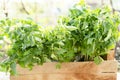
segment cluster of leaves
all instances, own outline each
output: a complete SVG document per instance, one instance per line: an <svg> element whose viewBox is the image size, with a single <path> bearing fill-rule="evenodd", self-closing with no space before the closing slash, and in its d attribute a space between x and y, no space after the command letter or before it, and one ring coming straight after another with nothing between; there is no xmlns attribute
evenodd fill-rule
<svg viewBox="0 0 120 80"><path fill-rule="evenodd" d="M58 26L54 27L41 27L40 25L29 19L25 20L11 19L1 20L0 23L4 28L3 34L10 39L11 43L10 43L7 55L8 55L8 58L1 63L1 67L2 67L6 70L11 72L13 74L17 73L16 72L16 64L18 64L23 67L27 67L31 68L35 65L41 65L46 62L53 61L61 62L82 61L89 61L94 60L97 64L101 62L102 61L102 57L100 57L108 52L112 47L118 38L119 34L117 33L119 33L117 29L118 25L120 22L117 14L111 14L110 10L106 7L93 10L92 10L85 5L83 1L81 5L81 3L76 4L70 11L69 15L65 17L61 17L59 20Z"/></svg>
<svg viewBox="0 0 120 80"><path fill-rule="evenodd" d="M35 59L32 58L35 56L33 56L35 53L36 56L39 51L39 48L37 46L39 45L40 46L37 41L37 40L35 41L36 38L40 36L39 33L40 33L39 28L39 26L37 24L30 20L19 20L13 19L15 20L5 19L7 20L2 20L1 22L4 26L5 30L4 28L5 32L4 30L4 35L10 39L11 43L9 47L9 50L7 56L8 54L8 59L7 59L4 61L3 61L1 66L10 71L13 71L10 73L15 73L16 71L15 72L16 63L20 64L22 66L29 65L33 65L30 63L34 63ZM34 54L32 55L33 52Z"/></svg>
<svg viewBox="0 0 120 80"><path fill-rule="evenodd" d="M96 62L94 63L99 63L103 60L102 59L101 55L102 56L106 54L107 54L110 49L114 48L115 43L118 39L119 34L118 30L118 26L120 22L119 15L117 13L113 14L112 14L110 9L107 7L99 8L92 10L87 6L86 5L83 0L81 2L77 4L72 8L70 9L69 14L68 16L61 17L61 19L59 21L60 24L68 26L73 26L77 28L76 30L72 31L71 30L71 35L74 40L75 41L73 41L75 45L74 46L77 50L77 54L78 60L85 60L83 61L93 60Z"/></svg>
<svg viewBox="0 0 120 80"><path fill-rule="evenodd" d="M3 69L9 71L13 74L16 74L16 64L18 64L23 67L28 67L32 69L32 68L35 64L40 65L41 65L46 62L52 61L63 62L67 61L67 62L72 60L74 54L72 53L74 52L70 53L71 50L68 48L69 46L72 47L69 45L70 41L69 42L70 35L70 31L74 30L75 29L74 27L68 28L64 26L50 27L45 28L40 26L38 24L31 20L19 20L15 19L9 20L11 19L7 19L5 20L1 20L1 23L4 27L4 36L5 36L11 41L10 44L8 48L8 53L7 51L8 58L1 63L1 67L5 68Z"/></svg>

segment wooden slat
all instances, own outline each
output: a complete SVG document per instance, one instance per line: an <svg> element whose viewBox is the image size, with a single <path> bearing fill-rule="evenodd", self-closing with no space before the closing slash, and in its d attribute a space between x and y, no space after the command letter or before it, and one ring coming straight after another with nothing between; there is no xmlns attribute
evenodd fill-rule
<svg viewBox="0 0 120 80"><path fill-rule="evenodd" d="M85 74L84 73L80 73L76 74L78 73L74 74L54 74L50 73L52 74L41 74L27 75L20 75L16 77L15 76L10 78L12 79L10 80L116 80L116 74L112 73L108 73L102 74L103 73L97 74L87 74L89 73Z"/></svg>
<svg viewBox="0 0 120 80"><path fill-rule="evenodd" d="M19 71L19 76L11 76L11 80L116 80L117 64L117 62L115 61L105 61L103 62L99 65L97 65L93 62L76 62L64 63L62 64L60 69L56 69L56 64L58 63L46 63L42 66L35 66L32 71L27 70L29 69L24 69L18 66L17 67L18 73Z"/></svg>
<svg viewBox="0 0 120 80"><path fill-rule="evenodd" d="M27 69L22 68L18 66L17 65L17 69L20 75L21 74L34 74L49 73L95 73L110 72L115 72L117 71L117 67L115 66L117 66L117 62L115 61L105 61L103 62L99 65L97 65L93 62L75 62L63 63L62 62L61 67L60 69L56 69L56 67L57 63L46 63L42 66L35 66L31 71Z"/></svg>

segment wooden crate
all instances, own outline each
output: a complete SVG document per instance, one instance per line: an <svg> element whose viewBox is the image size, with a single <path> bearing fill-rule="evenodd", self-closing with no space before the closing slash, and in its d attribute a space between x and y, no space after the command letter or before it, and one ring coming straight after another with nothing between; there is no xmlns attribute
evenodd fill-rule
<svg viewBox="0 0 120 80"><path fill-rule="evenodd" d="M32 69L34 70L29 71L28 69L24 69L18 66L17 65L17 69L19 73L19 75L17 76L11 76L11 80L116 80L117 74L117 62L115 61L105 61L103 62L99 65L97 65L93 62L76 62L62 63L62 64L60 69L56 69L56 64L58 63L46 63L42 66L36 66Z"/></svg>

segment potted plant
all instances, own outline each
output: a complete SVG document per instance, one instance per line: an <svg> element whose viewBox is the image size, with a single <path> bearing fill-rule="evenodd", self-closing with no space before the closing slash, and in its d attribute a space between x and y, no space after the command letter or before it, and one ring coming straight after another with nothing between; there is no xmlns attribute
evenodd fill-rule
<svg viewBox="0 0 120 80"><path fill-rule="evenodd" d="M114 43L117 41L119 34L117 28L120 22L118 16L118 14L111 14L111 10L107 7L99 8L92 10L87 6L85 5L84 1L81 1L81 2L75 5L70 11L68 16L62 17L59 19L58 24L56 27L47 27L45 28L40 26L33 21L31 20L9 20L9 19L0 22L6 26L7 35L11 41L11 43L8 50L8 59L2 62L1 67L2 67L6 70L11 72L11 74L16 74L17 70L19 72L19 76L11 76L11 80L22 80L20 79L27 80L116 80L117 62L115 61L102 61L105 60L104 55L108 53L114 47ZM32 69L31 71L21 68L22 67ZM60 66L60 69L56 69L56 67L59 68ZM38 65L43 65L41 66L36 66Z"/></svg>
<svg viewBox="0 0 120 80"><path fill-rule="evenodd" d="M93 57L95 60L95 56L98 57L98 56L101 57L102 54L102 58L105 53L106 55L106 51L108 51L114 48L114 44L119 35L118 29L117 26L118 28L119 21L117 13L113 14L111 14L111 12L110 8L106 6L102 8L99 8L92 10L84 4L84 0L83 2L81 1L82 2L77 4L71 9L70 10L69 15L66 17L61 17L61 19L59 21L60 24L68 26L72 26L77 27L77 30L73 31L72 32L72 37L75 38L76 41L74 42L79 45L80 49L81 50L77 52L83 53L79 56L84 56L84 60L93 60ZM114 21L117 24L115 25L114 26ZM116 25L116 30L115 28ZM117 31L118 33L116 33ZM100 58L98 59L100 60Z"/></svg>

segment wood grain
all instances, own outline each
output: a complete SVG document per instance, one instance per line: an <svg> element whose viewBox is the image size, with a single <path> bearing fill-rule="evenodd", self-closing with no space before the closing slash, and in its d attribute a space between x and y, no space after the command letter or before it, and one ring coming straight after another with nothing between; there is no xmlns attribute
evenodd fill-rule
<svg viewBox="0 0 120 80"><path fill-rule="evenodd" d="M115 58L115 50L110 50L109 54L107 54L107 60L114 60Z"/></svg>
<svg viewBox="0 0 120 80"><path fill-rule="evenodd" d="M17 69L19 73L19 75L17 76L11 76L11 80L116 80L117 72L116 74L117 70L117 62L115 61L105 61L103 62L99 65L97 65L93 62L77 62L63 63L62 62L61 67L60 69L56 69L56 64L58 63L46 63L42 66L35 66L32 71L27 70L29 69L24 69L18 66L17 65Z"/></svg>

